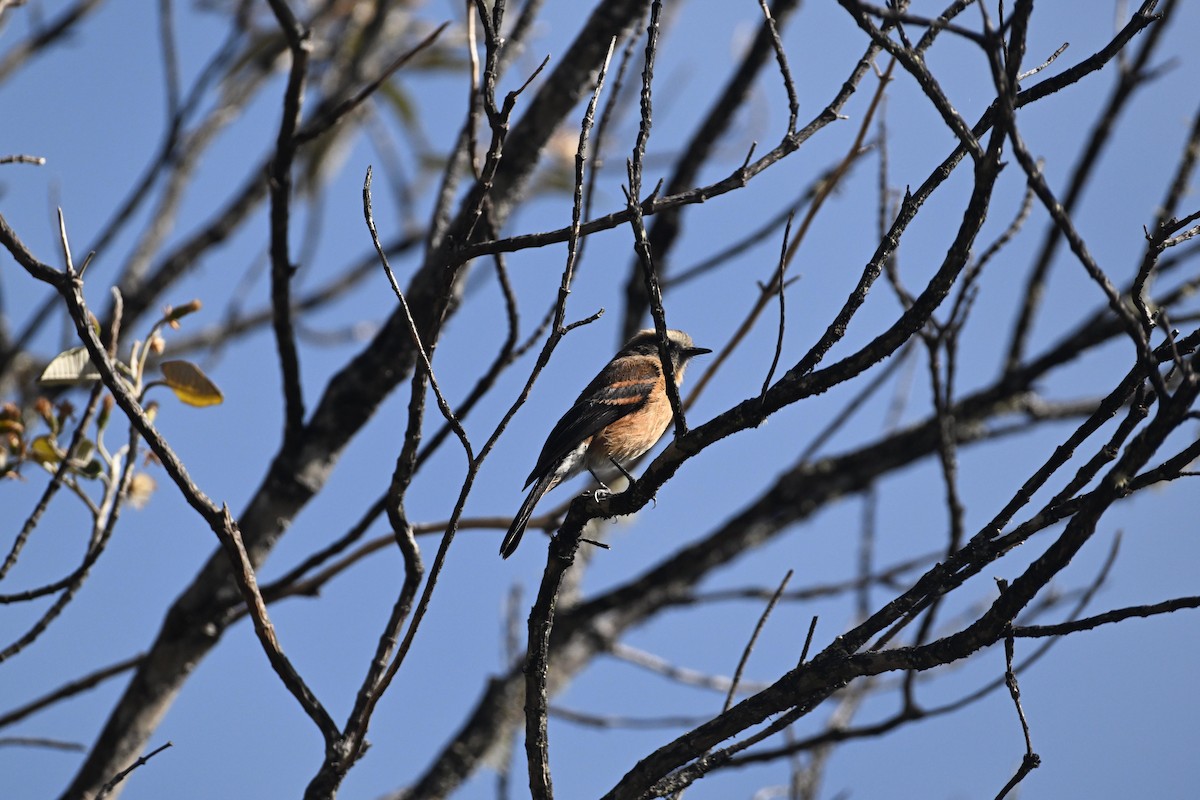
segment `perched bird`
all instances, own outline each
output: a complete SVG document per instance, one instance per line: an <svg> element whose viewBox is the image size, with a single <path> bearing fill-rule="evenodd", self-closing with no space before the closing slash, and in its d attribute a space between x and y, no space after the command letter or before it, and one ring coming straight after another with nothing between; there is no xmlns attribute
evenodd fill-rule
<svg viewBox="0 0 1200 800"><path fill-rule="evenodd" d="M551 431L525 484L533 486L520 508L500 546L500 555L507 559L517 548L535 506L544 494L559 483L587 469L605 490L604 479L627 474L622 462L629 462L644 454L656 444L672 421L673 416L666 390L656 331L648 328L635 334L588 385ZM712 351L694 346L692 338L680 330L668 330L667 346L678 386L690 358Z"/></svg>

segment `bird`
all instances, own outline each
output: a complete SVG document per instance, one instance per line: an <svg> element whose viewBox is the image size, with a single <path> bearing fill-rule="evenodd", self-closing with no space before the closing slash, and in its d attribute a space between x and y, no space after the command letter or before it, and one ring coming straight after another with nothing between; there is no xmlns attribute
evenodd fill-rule
<svg viewBox="0 0 1200 800"><path fill-rule="evenodd" d="M532 486L501 543L500 554L505 560L516 550L535 506L545 493L563 481L587 469L600 484L601 490L608 491L603 480L621 474L633 481L622 462L631 462L650 450L663 435L674 417L665 388L665 378L658 346L659 338L654 328L636 332L581 393L572 406L553 427L524 486ZM691 358L713 351L695 346L691 337L683 331L672 329L665 335L677 387Z"/></svg>

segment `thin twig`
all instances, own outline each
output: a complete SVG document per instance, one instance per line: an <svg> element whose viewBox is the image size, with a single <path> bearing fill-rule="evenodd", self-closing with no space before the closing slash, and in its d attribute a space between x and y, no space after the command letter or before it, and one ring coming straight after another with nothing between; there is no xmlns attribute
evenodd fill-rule
<svg viewBox="0 0 1200 800"><path fill-rule="evenodd" d="M289 240L291 221L292 168L298 145L295 136L300 126L309 63L313 47L312 33L297 20L285 0L268 0L287 42L292 59L283 101L283 109L274 152L269 168L270 213L271 297L274 330L283 386L284 404L284 451L295 447L303 429L305 412L294 326L291 286L296 267L291 261Z"/></svg>
<svg viewBox="0 0 1200 800"><path fill-rule="evenodd" d="M1046 60L1039 65L1027 71L1023 72L1018 75L1018 81L1023 80L1036 74L1051 65L1061 54L1067 50L1069 46L1069 42L1064 42L1061 46L1054 51Z"/></svg>
<svg viewBox="0 0 1200 800"><path fill-rule="evenodd" d="M18 163L16 164L44 165L46 161L45 157L21 154L0 156L0 165Z"/></svg>
<svg viewBox="0 0 1200 800"><path fill-rule="evenodd" d="M91 689L109 679L115 677L139 666L145 656L142 652L134 656L96 670L82 677L69 682L52 691L25 704L0 715L0 728L6 727L58 702Z"/></svg>
<svg viewBox="0 0 1200 800"><path fill-rule="evenodd" d="M144 765L155 756L173 746L172 741L167 741L166 743L138 758L135 762L125 769L118 773L106 783L102 787L96 796L96 800L101 800L109 795L113 789L129 776L133 771Z"/></svg>
<svg viewBox="0 0 1200 800"><path fill-rule="evenodd" d="M41 737L0 737L0 748L9 747L23 747L40 748L73 752L87 752L87 747L81 743Z"/></svg>
<svg viewBox="0 0 1200 800"><path fill-rule="evenodd" d="M799 110L799 100L786 55L775 20L770 8L765 0L759 0L759 4L763 14L765 25L769 33L788 99L789 114L787 129L788 135L795 131Z"/></svg>
<svg viewBox="0 0 1200 800"><path fill-rule="evenodd" d="M382 69L376 77L365 85L357 92L326 112L322 113L307 121L297 130L293 140L297 146L305 144L318 138L330 130L347 115L373 95L397 72L417 56L432 46L451 23L448 19L436 28L419 42L397 57Z"/></svg>
<svg viewBox="0 0 1200 800"><path fill-rule="evenodd" d="M224 528L221 540L233 566L233 571L260 642L272 666L286 687L300 703L302 707L319 729L329 747L341 738L340 731L329 714L295 669L283 652L267 612L265 602L258 588L253 568L243 542L240 532L227 507L222 507Z"/></svg>
<svg viewBox="0 0 1200 800"><path fill-rule="evenodd" d="M722 708L723 713L731 707L749 657L767 619L777 604L793 574L793 570L789 569L759 618L749 640L744 648Z"/></svg>
<svg viewBox="0 0 1200 800"><path fill-rule="evenodd" d="M720 693L725 696L734 685L733 678L722 675L707 673L674 663L658 655L635 647L623 642L613 642L605 649L608 654L622 662L657 675L669 681L682 685ZM758 691L766 686L742 682L742 686L749 691Z"/></svg>
<svg viewBox="0 0 1200 800"><path fill-rule="evenodd" d="M381 243L376 229L372 211L371 194L372 168L368 166L363 185L363 201L364 217L382 267L404 315L414 349L429 381L439 408L444 418L457 435L464 449L468 461L474 461L474 453L466 432L446 400L437 382L428 353L421 339L421 335L406 298L396 279Z"/></svg>
<svg viewBox="0 0 1200 800"><path fill-rule="evenodd" d="M27 541L59 489L68 473L71 461L70 457L64 457L60 461L34 509L26 519L0 567L0 580L4 579L17 561ZM98 405L103 385L98 382L90 393L89 398L66 451L67 456L77 451Z"/></svg>
<svg viewBox="0 0 1200 800"><path fill-rule="evenodd" d="M1101 625L1115 623L1131 618L1146 618L1161 614L1172 613L1178 610L1200 608L1200 596L1191 596L1178 598L1158 603L1120 608L1089 617L1051 625L1036 625L1014 626L1013 637L1024 638L1053 637L1093 629Z"/></svg>
<svg viewBox="0 0 1200 800"><path fill-rule="evenodd" d="M805 665L813 639L818 621L818 616L814 615L810 623L798 662L798 667Z"/></svg>
<svg viewBox="0 0 1200 800"><path fill-rule="evenodd" d="M1025 740L1026 750L1019 769L997 795L995 800L1001 800L1034 769L1040 766L1040 758L1033 750L1029 726L1021 702L1017 677L1013 669L1014 639L1012 626L1008 625L1007 634L1004 639L1005 660L1006 666L1004 679L1015 706ZM1002 594L1008 589L1007 581L999 578L997 582Z"/></svg>
<svg viewBox="0 0 1200 800"><path fill-rule="evenodd" d="M764 379L760 393L760 404L773 379L781 356L784 338L786 314L785 309L785 292L786 286L784 278L785 272L788 262L787 256L793 215L789 214L785 227L781 247L777 271L772 285L778 294L779 310L779 319L775 349L771 364L767 374Z"/></svg>

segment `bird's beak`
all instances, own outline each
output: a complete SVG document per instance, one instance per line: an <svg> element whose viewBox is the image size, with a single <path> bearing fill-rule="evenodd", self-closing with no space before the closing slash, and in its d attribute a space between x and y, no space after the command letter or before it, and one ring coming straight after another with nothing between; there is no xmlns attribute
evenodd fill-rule
<svg viewBox="0 0 1200 800"><path fill-rule="evenodd" d="M697 347L689 347L684 350L683 353L686 358L694 357L700 355L711 353L713 351L709 348Z"/></svg>

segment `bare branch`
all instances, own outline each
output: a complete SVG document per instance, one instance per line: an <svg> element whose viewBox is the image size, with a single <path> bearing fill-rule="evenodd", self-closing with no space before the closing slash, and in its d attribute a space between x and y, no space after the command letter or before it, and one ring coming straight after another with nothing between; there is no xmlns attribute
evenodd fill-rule
<svg viewBox="0 0 1200 800"><path fill-rule="evenodd" d="M173 742L169 741L137 759L134 763L117 774L105 784L101 788L97 796L97 800L108 796L114 789L119 784L123 781L135 770L146 764L152 758L167 749L173 746Z"/></svg>

